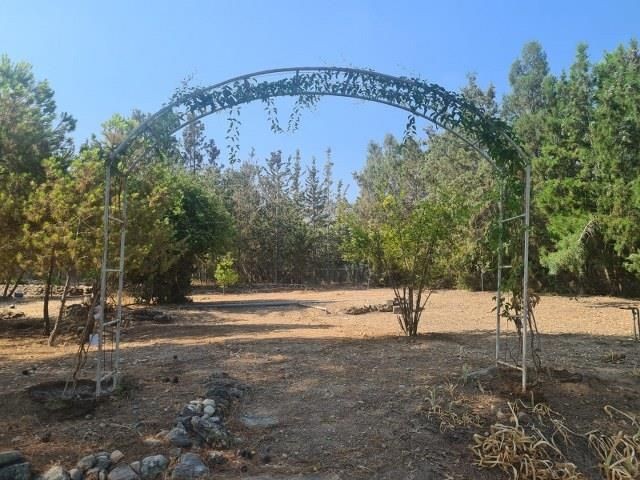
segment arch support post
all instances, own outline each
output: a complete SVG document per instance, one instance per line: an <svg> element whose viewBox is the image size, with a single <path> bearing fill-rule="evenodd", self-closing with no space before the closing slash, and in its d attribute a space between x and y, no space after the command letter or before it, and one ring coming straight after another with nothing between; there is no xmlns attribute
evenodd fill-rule
<svg viewBox="0 0 640 480"><path fill-rule="evenodd" d="M523 277L522 284L523 288L522 297L523 306L522 307L523 316L522 321L522 391L526 393L527 385L527 343L529 319L529 247L530 223L531 184L531 162L528 161L525 168L525 185L524 200L525 206L524 217L524 235L523 258Z"/></svg>
<svg viewBox="0 0 640 480"><path fill-rule="evenodd" d="M498 235L497 261L496 276L497 274L496 296L496 337L495 354L496 364L500 361L501 335L501 306L502 300L501 296L502 292L502 277L503 261L502 257L503 249L503 225L504 215L503 211L504 183L501 178L499 185L498 212L499 210Z"/></svg>
<svg viewBox="0 0 640 480"><path fill-rule="evenodd" d="M104 366L103 361L104 325L105 321L106 303L107 284L109 249L109 220L111 196L111 169L112 163L110 158L106 163L104 190L103 223L103 252L100 279L100 300L98 312L91 312L98 324L97 333L97 352L96 375L96 397L100 396L102 392L102 377Z"/></svg>

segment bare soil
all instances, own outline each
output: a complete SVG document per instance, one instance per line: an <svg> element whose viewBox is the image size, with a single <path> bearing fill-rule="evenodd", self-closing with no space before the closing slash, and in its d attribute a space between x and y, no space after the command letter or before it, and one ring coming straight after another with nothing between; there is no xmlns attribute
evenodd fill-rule
<svg viewBox="0 0 640 480"><path fill-rule="evenodd" d="M382 303L393 297L390 289L301 291L243 294L197 294L190 304L162 308L176 319L171 324L135 323L123 334L122 353L128 389L99 404L93 413L73 419L58 419L47 414L40 405L29 400L25 389L35 384L68 378L77 348L75 335L64 334L55 348L48 347L39 323L40 303L26 301L15 306L27 317L3 321L0 327L0 449L20 449L40 471L55 462L71 467L83 454L119 448L130 462L150 454L169 453L170 447L147 447L142 440L172 426L179 407L204 393L204 382L214 371L223 371L249 386L249 393L237 406L227 425L236 437L236 447L224 453L230 462L215 468L215 478L228 479L260 475L327 474L342 479L435 479L502 478L500 473L475 468L469 446L473 433L487 431L499 410L507 411L506 402L520 396L517 377L507 372L498 377L466 381L468 373L493 365L495 353L495 315L492 311L492 294L439 290L432 295L423 317L418 339L403 338L394 314L375 312L355 316L342 313L347 307ZM630 312L617 308L633 302L611 297L571 298L545 295L535 311L541 335L543 364L547 369L525 398L548 402L576 432L614 428L602 410L607 404L639 416L640 343L634 341ZM457 386L467 410L479 416L480 425L441 432L438 420L427 416L428 400L438 387ZM240 421L242 415L275 417L277 426L247 428ZM589 478L599 478L595 464L586 457L573 459ZM96 359L91 353L84 376L91 379ZM505 327L508 344L513 348L515 339L510 327ZM251 459L236 453L238 448L256 452ZM247 303L244 307L215 304L220 301ZM307 308L285 302L298 302L328 309Z"/></svg>

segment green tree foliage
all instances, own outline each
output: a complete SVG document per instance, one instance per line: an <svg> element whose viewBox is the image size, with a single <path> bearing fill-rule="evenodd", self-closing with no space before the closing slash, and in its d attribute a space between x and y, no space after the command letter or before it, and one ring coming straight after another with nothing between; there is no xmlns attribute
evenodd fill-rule
<svg viewBox="0 0 640 480"><path fill-rule="evenodd" d="M230 251L221 258L219 260L216 267L215 274L216 283L221 286L224 294L226 288L234 285L239 281L239 276L234 267L234 259Z"/></svg>
<svg viewBox="0 0 640 480"><path fill-rule="evenodd" d="M22 228L26 238L23 243L24 255L24 264L31 274L36 274L46 279L43 313L45 335L50 333L48 303L52 277L57 271L67 277L77 278L81 276L92 283L96 281L102 244L101 234L103 202L103 165L99 149L84 149L70 164L55 157L44 162L45 178L31 193L25 212L25 223Z"/></svg>
<svg viewBox="0 0 640 480"><path fill-rule="evenodd" d="M200 178L194 177L180 168L159 164L151 164L129 179L131 192L128 205L128 220L130 225L137 225L143 228L128 229L127 245L126 278L137 297L144 301L159 302L176 302L183 301L189 290L191 278L199 257L218 254L226 248L231 234L231 220L217 194L206 186Z"/></svg>
<svg viewBox="0 0 640 480"><path fill-rule="evenodd" d="M553 289L608 293L638 292L638 257L640 234L638 227L638 180L640 173L638 138L640 130L640 118L637 107L640 97L640 63L637 42L633 41L627 47L621 46L593 66L589 60L586 45L579 45L573 65L552 82L550 101L545 112L540 152L534 165L535 180L534 189L535 210L542 224L538 223L538 243L541 248L540 262L552 276L545 284Z"/></svg>
<svg viewBox="0 0 640 480"><path fill-rule="evenodd" d="M71 155L72 146L69 134L75 127L75 120L66 113L58 114L53 91L46 81L37 81L29 64L23 63L14 63L4 54L0 59L0 246L0 283L7 285L0 295L8 295L10 284L19 280L27 266L25 262L27 249L24 244L26 240L23 229L29 196L45 178L45 161L51 157L66 159Z"/></svg>
<svg viewBox="0 0 640 480"><path fill-rule="evenodd" d="M393 287L397 303L400 307L399 323L404 333L410 336L417 336L420 319L432 289L444 285L449 277L449 263L457 246L460 222L459 215L462 202L442 190L422 191L418 194L412 175L415 165L415 158L420 151L414 146L398 147L395 168L391 173L394 179L378 177L367 198L368 206L372 206L372 214L366 215L355 210L343 217L348 233L342 245L345 257L355 261L364 261L374 266L383 281ZM364 169L375 170L372 162L377 162L372 157ZM387 137L386 144L391 147L395 146L393 138ZM369 149L377 154L377 148Z"/></svg>

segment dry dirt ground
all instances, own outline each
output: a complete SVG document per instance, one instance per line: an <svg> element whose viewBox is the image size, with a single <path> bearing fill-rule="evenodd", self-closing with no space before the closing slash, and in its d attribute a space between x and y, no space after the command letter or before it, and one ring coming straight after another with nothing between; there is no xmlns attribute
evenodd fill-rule
<svg viewBox="0 0 640 480"><path fill-rule="evenodd" d="M82 455L102 450L122 449L129 462L154 453L169 453L169 446L147 447L141 439L171 427L177 411L187 402L203 394L203 382L215 371L223 371L249 386L249 393L236 407L228 423L237 445L224 453L230 461L214 470L214 478L229 479L264 475L266 479L295 474L318 474L341 479L435 479L504 478L501 473L477 469L469 446L473 433L487 431L507 402L518 395L517 378L509 376L468 381L467 373L493 365L495 317L492 311L492 294L437 290L430 299L416 340L402 337L394 314L377 312L354 316L341 313L346 307L380 303L392 298L390 290L372 289L236 294L198 294L190 304L167 308L176 321L170 324L136 323L124 332L122 347L125 373L139 386L99 405L91 416L56 422L28 399L24 388L44 381L67 378L77 349L73 335L64 335L56 348L47 347L35 321L40 304L31 301L15 306L29 317L5 322L0 327L0 449L21 449L39 470L58 462L70 468ZM578 432L610 427L602 406L609 404L636 415L640 414L640 344L634 341L630 312L616 308L630 301L608 297L571 298L545 295L535 311L542 336L542 364L554 370L533 388L536 401L544 401L567 418L567 423ZM479 426L461 427L441 433L439 419L427 416L429 401L446 389L456 388L467 411L478 416ZM278 424L267 428L248 428L239 421L242 415L274 416ZM329 312L297 306L266 307L264 301L297 301L327 308ZM594 464L585 457L573 459L589 478L600 478ZM221 300L250 303L243 308L215 305ZM237 455L238 448L257 452L251 459ZM91 354L85 376L92 376L95 359Z"/></svg>

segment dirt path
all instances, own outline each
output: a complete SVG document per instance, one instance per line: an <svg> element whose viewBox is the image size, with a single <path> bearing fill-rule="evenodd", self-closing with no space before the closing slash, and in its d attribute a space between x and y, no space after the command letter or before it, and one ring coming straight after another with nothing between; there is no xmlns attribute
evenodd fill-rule
<svg viewBox="0 0 640 480"><path fill-rule="evenodd" d="M19 448L40 468L58 460L70 466L84 453L120 448L131 461L147 454L159 453L159 449L145 446L141 438L170 427L179 406L203 393L203 383L213 371L222 370L250 386L250 391L230 420L230 429L237 437L237 447L256 452L252 459L238 457L234 449L226 453L230 461L218 471L216 478L242 478L247 475L334 474L343 479L497 478L475 467L468 446L472 431L464 429L443 434L425 412L426 399L436 386L456 385L469 372L493 364L495 319L490 294L440 290L432 296L417 341L398 337L399 327L392 313L376 313L354 316L341 313L346 307L383 302L392 297L389 290L341 290L253 294L197 295L193 304L168 309L178 321L168 325L136 324L123 336L123 355L126 371L141 387L100 406L91 417L58 422L49 419L24 397L24 388L45 380L63 378L69 371L75 349L72 336L61 339L66 343L52 350L27 321L23 330L2 330L0 343L0 449ZM536 312L541 332L545 365L580 373L583 380L571 383L549 380L536 392L567 417L575 427L585 431L597 423L606 402L640 414L637 392L640 362L640 344L632 341L631 313L614 307L623 300L601 296L574 300L562 297L544 297ZM495 411L515 394L507 389L471 386L463 387L465 401L482 420L483 429L495 420ZM265 306L265 302L310 302L331 312L296 306ZM240 421L244 415L268 421L267 427L248 427ZM211 305L211 301L250 302L247 308ZM617 364L606 361L612 353L625 356ZM38 305L17 306L34 316ZM45 444L40 440L47 432L51 437Z"/></svg>

